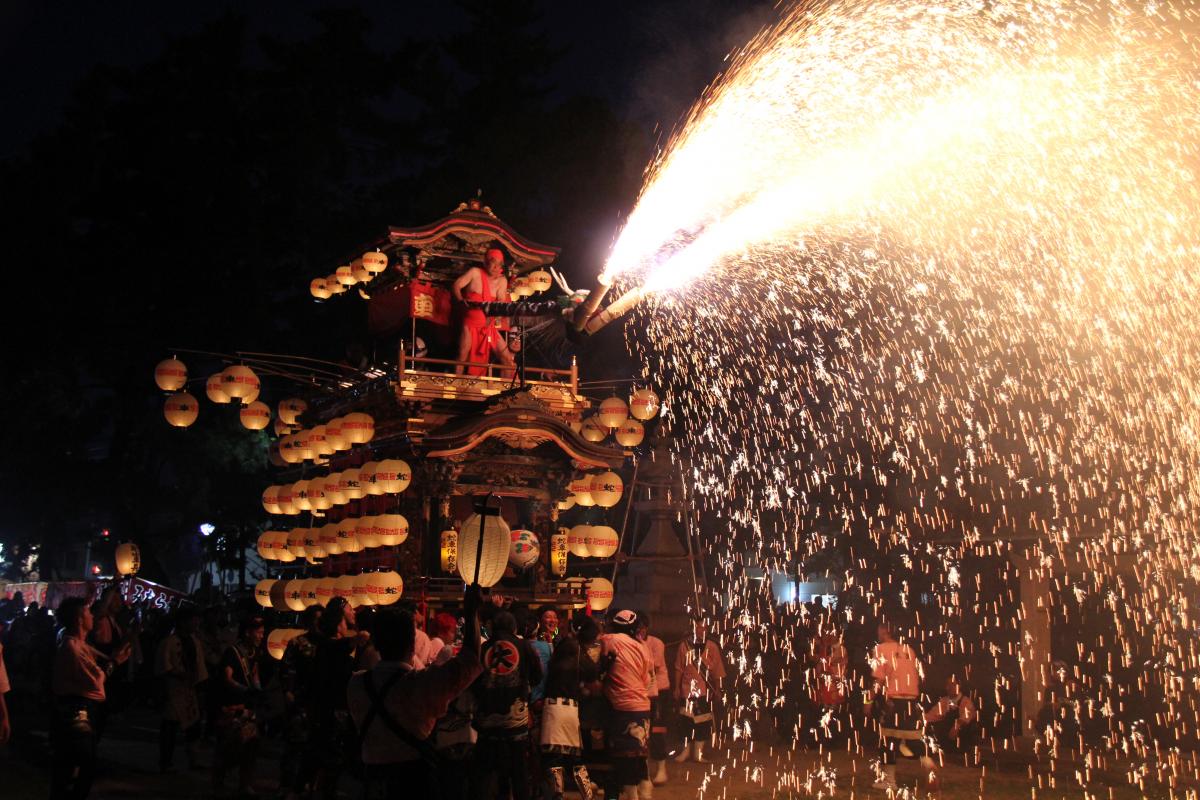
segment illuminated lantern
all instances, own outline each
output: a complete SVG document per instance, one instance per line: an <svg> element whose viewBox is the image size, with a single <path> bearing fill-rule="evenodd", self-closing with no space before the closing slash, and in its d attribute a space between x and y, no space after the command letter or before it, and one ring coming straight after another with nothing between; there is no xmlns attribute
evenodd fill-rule
<svg viewBox="0 0 1200 800"><path fill-rule="evenodd" d="M372 251L363 254L360 260L364 269L371 274L377 274L386 270L388 261L387 256L380 252Z"/></svg>
<svg viewBox="0 0 1200 800"><path fill-rule="evenodd" d="M344 575L336 578L334 582L334 596L342 598L352 605L354 605L354 592L355 576L351 575Z"/></svg>
<svg viewBox="0 0 1200 800"><path fill-rule="evenodd" d="M617 397L609 397L601 402L597 416L600 425L610 429L617 429L629 416L629 410L625 402Z"/></svg>
<svg viewBox="0 0 1200 800"><path fill-rule="evenodd" d="M455 530L446 530L441 533L440 538L440 558L441 568L444 572L451 573L457 572L458 554L458 532Z"/></svg>
<svg viewBox="0 0 1200 800"><path fill-rule="evenodd" d="M361 499L364 495L364 491L360 482L361 478L360 472L360 468L351 468L340 473L339 482L339 491L344 494L348 501Z"/></svg>
<svg viewBox="0 0 1200 800"><path fill-rule="evenodd" d="M309 486L309 481L301 480L292 485L292 501L296 508L302 511L309 511L313 510L308 496Z"/></svg>
<svg viewBox="0 0 1200 800"><path fill-rule="evenodd" d="M464 522L460 531L460 543L458 565L458 573L468 585L474 581L481 533L481 519L483 520L482 541L482 557L479 561L479 585L483 587L493 586L501 579L507 566L511 543L509 525L498 515L488 515L483 517L473 514Z"/></svg>
<svg viewBox="0 0 1200 800"><path fill-rule="evenodd" d="M352 275L355 279L357 283L364 283L368 282L373 278L373 274L367 270L363 264L362 259L355 259L350 265Z"/></svg>
<svg viewBox="0 0 1200 800"><path fill-rule="evenodd" d="M282 628L271 630L266 639L266 649L269 655L276 660L281 660L286 652L287 647L290 641L301 633L302 631L298 629Z"/></svg>
<svg viewBox="0 0 1200 800"><path fill-rule="evenodd" d="M534 289L526 277L517 277L512 282L511 287L511 293L518 298L522 297L526 297L534 293Z"/></svg>
<svg viewBox="0 0 1200 800"><path fill-rule="evenodd" d="M533 531L519 529L510 531L510 542L509 563L518 570L526 569L537 561L540 554L540 546L537 538Z"/></svg>
<svg viewBox="0 0 1200 800"><path fill-rule="evenodd" d="M276 435L281 437L289 434L293 431L293 426L290 426L281 419L276 417L273 423L273 430Z"/></svg>
<svg viewBox="0 0 1200 800"><path fill-rule="evenodd" d="M332 600L335 595L334 590L334 578L319 578L316 583L316 593L319 604L326 606Z"/></svg>
<svg viewBox="0 0 1200 800"><path fill-rule="evenodd" d="M568 562L568 535L565 528L560 528L558 532L551 536L550 545L550 562L551 570L554 575L562 576L566 574Z"/></svg>
<svg viewBox="0 0 1200 800"><path fill-rule="evenodd" d="M326 442L333 452L339 452L349 449L351 445L341 428L342 418L338 417L331 420L325 425L325 434Z"/></svg>
<svg viewBox="0 0 1200 800"><path fill-rule="evenodd" d="M294 500L294 496L291 485L277 486L276 499L279 506L281 514L288 515L296 515L301 512L295 505Z"/></svg>
<svg viewBox="0 0 1200 800"><path fill-rule="evenodd" d="M277 581L273 579L259 580L255 587L254 596L256 601L262 608L269 608L272 606L271 601L271 588Z"/></svg>
<svg viewBox="0 0 1200 800"><path fill-rule="evenodd" d="M270 545L274 553L274 558L284 563L290 563L295 561L297 557L288 548L288 533L284 531L274 531L271 538Z"/></svg>
<svg viewBox="0 0 1200 800"><path fill-rule="evenodd" d="M302 584L302 588L304 593L304 604L306 608L313 606L319 602L317 591L318 583L318 579L305 579Z"/></svg>
<svg viewBox="0 0 1200 800"><path fill-rule="evenodd" d="M177 427L188 427L194 423L198 416L198 402L193 396L185 392L181 392L167 397L164 406L164 416L170 425Z"/></svg>
<svg viewBox="0 0 1200 800"><path fill-rule="evenodd" d="M607 579L600 577L588 579L586 594L590 609L594 611L602 611L608 608L612 603L614 592L613 584Z"/></svg>
<svg viewBox="0 0 1200 800"><path fill-rule="evenodd" d="M577 505L581 507L592 507L596 505L596 503L590 492L581 492L574 495L575 500Z"/></svg>
<svg viewBox="0 0 1200 800"><path fill-rule="evenodd" d="M617 473L610 471L591 476L589 492L596 505L605 508L610 508L619 503L623 492L623 481Z"/></svg>
<svg viewBox="0 0 1200 800"><path fill-rule="evenodd" d="M305 528L292 528L287 535L287 549L294 557L304 557L306 554L305 537Z"/></svg>
<svg viewBox="0 0 1200 800"><path fill-rule="evenodd" d="M310 294L316 299L322 300L330 298L332 295L324 278L315 278L310 283Z"/></svg>
<svg viewBox="0 0 1200 800"><path fill-rule="evenodd" d="M343 553L354 553L361 552L364 548L362 542L358 539L357 532L358 520L353 518L347 518L342 520L338 523L336 528L340 551Z"/></svg>
<svg viewBox="0 0 1200 800"><path fill-rule="evenodd" d="M157 364L154 375L157 386L164 391L173 392L183 388L187 381L187 369L184 363L173 357L162 361Z"/></svg>
<svg viewBox="0 0 1200 800"><path fill-rule="evenodd" d="M332 505L344 505L348 500L342 487L341 478L341 473L329 473L324 480L324 489L326 496Z"/></svg>
<svg viewBox="0 0 1200 800"><path fill-rule="evenodd" d="M115 551L115 564L117 572L121 575L128 576L136 574L140 569L140 551L136 544L130 543L123 543L118 545Z"/></svg>
<svg viewBox="0 0 1200 800"><path fill-rule="evenodd" d="M326 427L320 424L311 430L308 441L313 450L314 457L321 457L330 455L334 452L333 448L328 442L326 436Z"/></svg>
<svg viewBox="0 0 1200 800"><path fill-rule="evenodd" d="M580 434L585 440L596 443L603 441L607 434L607 429L601 426L595 417L589 417L581 423Z"/></svg>
<svg viewBox="0 0 1200 800"><path fill-rule="evenodd" d="M372 573L366 572L355 577L353 581L353 595L355 605L375 605L375 601L370 591L371 586L373 582Z"/></svg>
<svg viewBox="0 0 1200 800"><path fill-rule="evenodd" d="M308 483L308 488L307 493L309 503L314 511L321 511L329 509L332 504L325 492L324 485L324 478L319 477L311 479Z"/></svg>
<svg viewBox="0 0 1200 800"><path fill-rule="evenodd" d="M591 525L579 524L570 529L567 535L567 543L570 553L578 557L589 557L591 554L588 545L591 529Z"/></svg>
<svg viewBox="0 0 1200 800"><path fill-rule="evenodd" d="M381 488L380 493L387 493L394 494L403 492L411 483L412 474L409 465L401 459L388 459L379 463L373 474L374 484Z"/></svg>
<svg viewBox="0 0 1200 800"><path fill-rule="evenodd" d="M590 494L591 478L586 475L571 482L569 488L574 503L584 507L590 507L596 505Z"/></svg>
<svg viewBox="0 0 1200 800"><path fill-rule="evenodd" d="M206 394L209 400L215 403L222 404L227 404L231 402L231 398L225 391L223 385L224 378L222 373L217 373L208 378L205 388Z"/></svg>
<svg viewBox="0 0 1200 800"><path fill-rule="evenodd" d="M591 556L602 558L610 558L616 553L620 542L618 533L612 527L605 525L591 527L588 540L588 549Z"/></svg>
<svg viewBox="0 0 1200 800"><path fill-rule="evenodd" d="M270 514L282 514L278 498L279 486L270 486L262 493L262 504L265 511Z"/></svg>
<svg viewBox="0 0 1200 800"><path fill-rule="evenodd" d="M276 556L274 549L274 540L272 531L265 531L258 537L256 545L256 550L259 556L266 560L274 560Z"/></svg>
<svg viewBox="0 0 1200 800"><path fill-rule="evenodd" d="M635 391L631 396L628 413L636 419L644 421L654 418L659 412L661 405L661 401L658 395L652 390L648 388L644 388Z"/></svg>
<svg viewBox="0 0 1200 800"><path fill-rule="evenodd" d="M346 286L339 282L339 276L335 273L325 278L326 286L332 295L338 295L346 292L347 288Z"/></svg>
<svg viewBox="0 0 1200 800"><path fill-rule="evenodd" d="M239 412L239 416L242 426L250 430L264 430L270 422L271 417L269 408L266 404L259 401L256 401L242 407Z"/></svg>
<svg viewBox="0 0 1200 800"><path fill-rule="evenodd" d="M305 606L305 588L303 579L295 579L286 581L284 592L285 597L284 602L287 610L294 612L299 612L304 610Z"/></svg>
<svg viewBox="0 0 1200 800"><path fill-rule="evenodd" d="M338 267L335 274L337 282L344 287L352 286L358 282L354 274L353 265L347 264Z"/></svg>
<svg viewBox="0 0 1200 800"><path fill-rule="evenodd" d="M232 365L223 371L223 389L230 397L249 401L258 396L261 385L259 379L252 369L244 365Z"/></svg>
<svg viewBox="0 0 1200 800"><path fill-rule="evenodd" d="M401 544L407 539L409 532L409 525L405 517L399 514L386 514L375 517L375 529L382 546L396 546Z"/></svg>
<svg viewBox="0 0 1200 800"><path fill-rule="evenodd" d="M391 605L395 603L401 598L403 591L403 578L394 571L386 571L377 573L371 573L372 578L369 584L370 595L376 605Z"/></svg>
<svg viewBox="0 0 1200 800"><path fill-rule="evenodd" d="M383 488L377 483L375 474L379 464L378 462L368 461L359 468L359 479L364 495L378 496L384 494Z"/></svg>
<svg viewBox="0 0 1200 800"><path fill-rule="evenodd" d="M617 442L624 447L635 447L641 444L644 439L645 433L645 428L641 423L632 418L628 418L615 430L615 437Z"/></svg>
<svg viewBox="0 0 1200 800"><path fill-rule="evenodd" d="M292 435L286 435L279 439L277 446L279 456L285 463L290 464L299 463L301 460L296 436Z"/></svg>
<svg viewBox="0 0 1200 800"><path fill-rule="evenodd" d="M278 408L278 414L279 418L289 425L294 425L298 424L298 416L308 409L305 401L295 398L289 398L281 401Z"/></svg>
<svg viewBox="0 0 1200 800"><path fill-rule="evenodd" d="M358 518L355 530L356 536L358 540L364 548L371 548L380 546L381 542L374 515Z"/></svg>
<svg viewBox="0 0 1200 800"><path fill-rule="evenodd" d="M302 430L293 437L293 449L298 456L298 461L302 461L313 460L316 456L310 440L311 434L311 430Z"/></svg>
<svg viewBox="0 0 1200 800"><path fill-rule="evenodd" d="M346 437L351 444L363 444L369 442L374 437L375 429L374 418L367 414L359 412L354 412L343 417L341 427L342 435Z"/></svg>
<svg viewBox="0 0 1200 800"><path fill-rule="evenodd" d="M560 511L566 511L575 506L576 502L575 498L569 494L565 499L557 502L557 509Z"/></svg>
<svg viewBox="0 0 1200 800"><path fill-rule="evenodd" d="M318 538L321 548L329 555L336 555L341 553L341 542L338 532L338 523L328 523L319 529Z"/></svg>
<svg viewBox="0 0 1200 800"><path fill-rule="evenodd" d="M308 559L319 559L324 558L327 554L322 547L320 539L320 528L302 528L305 554Z"/></svg>
<svg viewBox="0 0 1200 800"><path fill-rule="evenodd" d="M553 286L552 276L546 270L537 270L528 274L526 278L533 292L543 292L548 290Z"/></svg>

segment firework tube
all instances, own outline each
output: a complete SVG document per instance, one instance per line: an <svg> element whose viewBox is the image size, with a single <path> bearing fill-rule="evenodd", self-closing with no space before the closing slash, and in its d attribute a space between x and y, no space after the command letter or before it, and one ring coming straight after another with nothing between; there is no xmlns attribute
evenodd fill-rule
<svg viewBox="0 0 1200 800"><path fill-rule="evenodd" d="M606 308L595 315L587 322L585 332L589 335L593 334L612 321L621 317L644 300L648 293L643 287L635 287L627 292Z"/></svg>
<svg viewBox="0 0 1200 800"><path fill-rule="evenodd" d="M596 288L591 291L585 301L575 312L573 319L573 327L576 332L583 331L589 320L595 313L611 285L612 279L607 275L602 273L597 279Z"/></svg>

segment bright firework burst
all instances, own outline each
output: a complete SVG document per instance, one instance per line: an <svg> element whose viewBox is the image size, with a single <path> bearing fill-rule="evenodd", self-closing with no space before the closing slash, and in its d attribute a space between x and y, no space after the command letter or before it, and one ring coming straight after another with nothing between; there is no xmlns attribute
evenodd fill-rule
<svg viewBox="0 0 1200 800"><path fill-rule="evenodd" d="M654 292L629 330L649 377L667 389L696 504L720 515L759 565L794 566L836 549L863 607L898 602L926 615L921 636L927 657L990 657L998 717L1010 690L1015 599L989 596L969 567L1019 551L1057 596L1076 599L1077 618L1088 597L1111 615L1108 640L1081 644L1073 670L1103 722L1084 746L1103 754L1145 754L1195 737L1195 605L1200 584L1200 439L1197 258L1200 254L1200 72L1192 43L1199 30L1193 4L1031 0L1020 2L821 3L798 6L746 48L694 110L656 164L607 264L606 273ZM769 697L780 686L745 666L775 633L755 621L766 606L752 604L752 616L724 631L740 656L741 697ZM720 563L722 599L747 595L744 556L737 548ZM1131 781L1162 780L1180 766L1157 758ZM933 587L922 605L915 586ZM1149 704L1127 711L1135 694Z"/></svg>

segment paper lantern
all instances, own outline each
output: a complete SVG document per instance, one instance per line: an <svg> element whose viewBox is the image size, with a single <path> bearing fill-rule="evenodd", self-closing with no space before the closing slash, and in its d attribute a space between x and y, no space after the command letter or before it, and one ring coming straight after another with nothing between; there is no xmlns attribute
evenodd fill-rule
<svg viewBox="0 0 1200 800"><path fill-rule="evenodd" d="M309 482L305 479L292 484L292 502L295 507L301 511L312 511L312 506L309 500L308 492Z"/></svg>
<svg viewBox="0 0 1200 800"><path fill-rule="evenodd" d="M337 282L344 287L352 286L358 282L353 273L353 269L351 265L347 264L338 267L335 274Z"/></svg>
<svg viewBox="0 0 1200 800"><path fill-rule="evenodd" d="M568 562L568 536L566 528L560 528L558 532L551 536L550 545L550 563L551 571L554 575L561 576L566 574Z"/></svg>
<svg viewBox="0 0 1200 800"><path fill-rule="evenodd" d="M383 253L375 251L371 251L363 254L361 261L363 267L368 273L377 274L386 270L388 261L387 256Z"/></svg>
<svg viewBox="0 0 1200 800"><path fill-rule="evenodd" d="M287 535L287 549L294 557L304 557L306 554L305 535L305 528L292 528Z"/></svg>
<svg viewBox="0 0 1200 800"><path fill-rule="evenodd" d="M566 511L574 507L576 503L574 496L568 495L567 497L557 503L557 509L560 511Z"/></svg>
<svg viewBox="0 0 1200 800"><path fill-rule="evenodd" d="M301 511L295 506L294 499L294 495L290 484L277 487L276 500L279 506L281 514L288 515L297 515Z"/></svg>
<svg viewBox="0 0 1200 800"><path fill-rule="evenodd" d="M319 602L317 591L319 579L306 579L302 582L303 600L305 608L315 605Z"/></svg>
<svg viewBox="0 0 1200 800"><path fill-rule="evenodd" d="M620 541L618 532L612 527L605 525L591 526L588 541L588 549L591 556L602 558L610 558L617 552Z"/></svg>
<svg viewBox="0 0 1200 800"><path fill-rule="evenodd" d="M574 494L574 497L576 504L581 507L592 507L596 505L596 503L590 492L582 492Z"/></svg>
<svg viewBox="0 0 1200 800"><path fill-rule="evenodd" d="M336 555L342 553L341 542L338 532L338 523L327 523L319 529L318 538L321 548L329 555Z"/></svg>
<svg viewBox="0 0 1200 800"><path fill-rule="evenodd" d="M355 530L357 538L364 548L371 548L380 546L381 542L374 516L366 516L358 519Z"/></svg>
<svg viewBox="0 0 1200 800"><path fill-rule="evenodd" d="M170 425L177 427L188 427L194 423L198 416L198 402L193 396L185 392L180 392L167 397L164 406L164 416Z"/></svg>
<svg viewBox="0 0 1200 800"><path fill-rule="evenodd" d="M589 550L588 543L591 529L591 525L579 524L570 529L567 535L567 543L570 553L578 557L589 557L591 554Z"/></svg>
<svg viewBox="0 0 1200 800"><path fill-rule="evenodd" d="M373 278L373 274L367 270L363 264L362 259L356 259L350 263L352 275L355 279L357 283L364 283L368 282Z"/></svg>
<svg viewBox="0 0 1200 800"><path fill-rule="evenodd" d="M655 392L648 388L635 390L631 396L628 413L636 419L644 421L654 418L659 412L661 405L661 400Z"/></svg>
<svg viewBox="0 0 1200 800"><path fill-rule="evenodd" d="M343 505L349 501L342 486L341 477L341 473L334 472L327 475L324 480L324 490L327 497L332 505Z"/></svg>
<svg viewBox="0 0 1200 800"><path fill-rule="evenodd" d="M526 278L530 286L534 292L543 292L549 290L553 284L552 276L546 270L537 270L528 274Z"/></svg>
<svg viewBox="0 0 1200 800"><path fill-rule="evenodd" d="M246 429L253 430L262 430L266 428L271 421L270 409L266 404L259 401L256 401L242 407L239 412L239 416L241 423Z"/></svg>
<svg viewBox="0 0 1200 800"><path fill-rule="evenodd" d="M602 611L608 608L613 601L614 589L613 584L607 579L600 577L595 577L588 580L586 594L590 609L594 611Z"/></svg>
<svg viewBox="0 0 1200 800"><path fill-rule="evenodd" d="M276 556L274 549L273 531L265 531L259 535L256 544L256 551L260 557L266 560L274 560Z"/></svg>
<svg viewBox="0 0 1200 800"><path fill-rule="evenodd" d="M279 628L271 631L266 638L266 650L271 657L276 660L282 660L286 652L287 647L291 640L295 638L303 632L299 629L283 628Z"/></svg>
<svg viewBox="0 0 1200 800"><path fill-rule="evenodd" d="M339 477L338 490L346 496L347 502L360 499L365 495L361 482L360 468L351 468L340 473Z"/></svg>
<svg viewBox="0 0 1200 800"><path fill-rule="evenodd" d="M509 563L518 570L523 570L536 563L540 554L540 547L538 539L532 531L520 529L510 531L510 540Z"/></svg>
<svg viewBox="0 0 1200 800"><path fill-rule="evenodd" d="M120 575L127 576L136 574L140 569L140 551L136 544L132 543L123 543L118 545L115 551L115 562L116 570Z"/></svg>
<svg viewBox="0 0 1200 800"><path fill-rule="evenodd" d="M277 581L273 579L265 579L257 582L254 591L254 597L259 606L265 608L271 608L271 588Z"/></svg>
<svg viewBox="0 0 1200 800"><path fill-rule="evenodd" d="M311 430L301 430L292 437L292 448L297 458L296 463L314 459L315 455L311 444L309 438L311 434Z"/></svg>
<svg viewBox="0 0 1200 800"><path fill-rule="evenodd" d="M377 496L384 494L382 486L377 483L375 474L380 462L368 461L359 468L359 481L364 495Z"/></svg>
<svg viewBox="0 0 1200 800"><path fill-rule="evenodd" d="M270 486L263 492L261 500L264 510L269 514L282 514L278 498L279 486Z"/></svg>
<svg viewBox="0 0 1200 800"><path fill-rule="evenodd" d="M360 412L355 412L342 417L341 429L342 435L346 437L351 444L363 444L369 442L374 437L375 429L374 419L370 415Z"/></svg>
<svg viewBox="0 0 1200 800"><path fill-rule="evenodd" d="M406 540L409 534L409 523L403 515L397 514L384 514L375 517L375 530L382 546L398 546Z"/></svg>
<svg viewBox="0 0 1200 800"><path fill-rule="evenodd" d="M366 572L354 577L353 584L353 596L355 605L360 606L364 606L375 605L375 600L371 593L370 588L373 582L372 573Z"/></svg>
<svg viewBox="0 0 1200 800"><path fill-rule="evenodd" d="M349 449L351 444L341 429L342 422L342 418L338 417L331 420L325 425L325 436L326 442L333 452L341 452Z"/></svg>
<svg viewBox="0 0 1200 800"><path fill-rule="evenodd" d="M309 503L314 511L322 511L327 510L333 505L325 492L324 485L325 479L322 477L317 477L309 480L307 493Z"/></svg>
<svg viewBox="0 0 1200 800"><path fill-rule="evenodd" d="M355 605L354 598L354 585L356 576L352 575L344 575L336 578L334 582L334 596L342 598L352 605Z"/></svg>
<svg viewBox="0 0 1200 800"><path fill-rule="evenodd" d="M278 436L281 437L291 434L294 429L293 426L289 425L277 416L276 416L273 422L272 428L274 433Z"/></svg>
<svg viewBox="0 0 1200 800"><path fill-rule="evenodd" d="M335 595L334 590L334 578L319 578L316 584L316 593L319 604L326 606L332 600Z"/></svg>
<svg viewBox="0 0 1200 800"><path fill-rule="evenodd" d="M604 440L607 435L607 428L600 425L595 417L589 417L583 420L580 431L581 436L586 440L594 443L598 443Z"/></svg>
<svg viewBox="0 0 1200 800"><path fill-rule="evenodd" d="M322 300L330 298L332 295L324 278L315 278L310 283L310 294L316 299Z"/></svg>
<svg viewBox="0 0 1200 800"><path fill-rule="evenodd" d="M297 557L288 549L288 533L285 531L273 531L271 536L270 545L275 559L283 563L290 563L295 561Z"/></svg>
<svg viewBox="0 0 1200 800"><path fill-rule="evenodd" d="M301 462L296 436L292 435L286 435L280 438L276 446L280 459L288 464L293 464Z"/></svg>
<svg viewBox="0 0 1200 800"><path fill-rule="evenodd" d="M629 409L625 402L617 397L610 397L603 400L600 404L597 416L600 425L610 429L617 429L629 416Z"/></svg>
<svg viewBox="0 0 1200 800"><path fill-rule="evenodd" d="M444 572L451 573L457 573L458 555L458 532L455 530L446 530L441 533L440 538L440 560L441 568Z"/></svg>
<svg viewBox="0 0 1200 800"><path fill-rule="evenodd" d="M615 438L618 443L625 447L635 447L641 444L644 439L645 431L643 424L632 418L628 418L615 430Z"/></svg>
<svg viewBox="0 0 1200 800"><path fill-rule="evenodd" d="M322 545L320 538L321 528L308 527L303 529L304 535L305 556L309 559L315 560L324 558L328 555Z"/></svg>
<svg viewBox="0 0 1200 800"><path fill-rule="evenodd" d="M314 457L320 458L321 457L331 455L334 451L333 447L328 443L326 436L326 428L323 424L311 429L308 439L309 445L313 448Z"/></svg>
<svg viewBox="0 0 1200 800"><path fill-rule="evenodd" d="M187 381L187 369L184 363L173 357L162 361L157 364L154 375L157 386L162 390L172 392L182 389Z"/></svg>
<svg viewBox="0 0 1200 800"><path fill-rule="evenodd" d="M244 365L232 365L223 371L223 390L232 398L237 398L247 402L252 401L259 393L261 386L259 379L252 369Z"/></svg>
<svg viewBox="0 0 1200 800"><path fill-rule="evenodd" d="M530 296L535 291L530 282L524 277L517 277L512 282L510 287L511 293L518 298Z"/></svg>
<svg viewBox="0 0 1200 800"><path fill-rule="evenodd" d="M338 276L336 272L325 278L327 290L328 289L332 295L338 295L347 291L347 287L339 282Z"/></svg>
<svg viewBox="0 0 1200 800"><path fill-rule="evenodd" d="M340 551L347 554L361 552L364 548L364 546L357 536L357 530L358 520L353 518L346 518L337 523L337 535L339 543Z"/></svg>
<svg viewBox="0 0 1200 800"><path fill-rule="evenodd" d="M370 573L372 577L368 585L368 589L371 597L377 605L391 605L395 603L401 598L403 591L403 578L394 571L384 571L386 572Z"/></svg>
<svg viewBox="0 0 1200 800"><path fill-rule="evenodd" d="M605 508L610 508L618 504L623 492L623 481L617 473L608 471L591 476L589 492L596 505Z"/></svg>
<svg viewBox="0 0 1200 800"><path fill-rule="evenodd" d="M209 400L215 403L222 404L227 404L231 402L231 398L225 391L223 385L223 374L219 372L209 377L205 387L206 394Z"/></svg>
<svg viewBox="0 0 1200 800"><path fill-rule="evenodd" d="M510 530L500 515L489 515L483 518L482 542L483 540L482 557L479 561L479 585L485 587L493 586L501 579L507 566L510 547ZM473 514L464 522L460 532L460 543L458 565L459 574L468 585L475 580L476 565L481 532L481 516Z"/></svg>
<svg viewBox="0 0 1200 800"><path fill-rule="evenodd" d="M289 398L281 401L278 408L278 414L279 418L289 425L296 425L298 422L298 416L307 410L307 403L301 399L295 398Z"/></svg>
<svg viewBox="0 0 1200 800"><path fill-rule="evenodd" d="M590 494L591 478L586 475L572 481L569 485L568 489L571 493L573 504L577 504L584 507L590 507L596 505Z"/></svg>
<svg viewBox="0 0 1200 800"><path fill-rule="evenodd" d="M285 606L288 611L297 612L303 611L305 607L305 602L304 579L295 579L286 581L284 590L285 600Z"/></svg>
<svg viewBox="0 0 1200 800"><path fill-rule="evenodd" d="M411 484L412 472L408 464L402 460L396 459L388 459L379 463L373 474L374 483L382 489L381 493L397 494L402 492Z"/></svg>

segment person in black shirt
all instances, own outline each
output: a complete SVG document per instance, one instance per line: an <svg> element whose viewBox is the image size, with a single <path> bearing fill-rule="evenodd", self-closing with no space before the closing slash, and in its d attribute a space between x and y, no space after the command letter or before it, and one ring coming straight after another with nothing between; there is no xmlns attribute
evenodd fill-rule
<svg viewBox="0 0 1200 800"><path fill-rule="evenodd" d="M254 709L261 695L258 660L264 635L264 624L261 617L249 617L240 624L238 641L226 649L220 662L215 687L217 698L218 719L216 727L218 739L213 765L214 794L221 795L224 789L225 774L230 766L237 765L239 773L239 785L242 795L251 793L258 747L259 733Z"/></svg>
<svg viewBox="0 0 1200 800"><path fill-rule="evenodd" d="M548 791L554 800L561 800L565 790L566 774L570 772L583 800L592 800L593 795L591 782L586 767L582 762L583 749L579 719L579 703L584 679L598 681L598 673L590 659L581 658L579 642L573 636L561 639L550 660L545 688L545 703L540 734L540 748Z"/></svg>
<svg viewBox="0 0 1200 800"><path fill-rule="evenodd" d="M346 691L355 667L356 650L366 643L367 636L357 631L354 610L343 597L335 597L329 602L321 616L315 636L316 648L305 693L307 700L311 727L308 752L309 762L316 770L314 781L315 795L331 799L337 797L337 785L348 756L353 754L355 737L354 727L347 708Z"/></svg>

